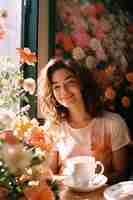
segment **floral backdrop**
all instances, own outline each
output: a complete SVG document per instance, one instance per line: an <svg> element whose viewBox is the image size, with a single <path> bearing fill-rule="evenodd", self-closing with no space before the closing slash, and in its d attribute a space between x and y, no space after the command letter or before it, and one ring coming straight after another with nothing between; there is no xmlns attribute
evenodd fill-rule
<svg viewBox="0 0 133 200"><path fill-rule="evenodd" d="M133 104L133 34L133 18L131 13L126 10L121 9L120 4L117 3L121 1L103 0L58 0L56 6L56 19L55 52L55 56L60 57L67 59L73 59L78 62L82 67L87 66L93 73L95 78L102 90L102 94L101 98L106 108L112 111L121 113L120 114L124 117L128 124L131 129L132 120Z"/></svg>

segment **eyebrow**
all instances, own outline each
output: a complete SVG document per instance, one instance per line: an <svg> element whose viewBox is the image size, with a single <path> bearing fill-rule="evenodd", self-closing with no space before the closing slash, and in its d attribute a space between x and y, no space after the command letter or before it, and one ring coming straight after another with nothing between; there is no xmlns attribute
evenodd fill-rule
<svg viewBox="0 0 133 200"><path fill-rule="evenodd" d="M63 80L65 81L71 78L76 78L72 75L70 75L66 76L67 77ZM52 84L58 84L58 82L54 81L56 82L52 82Z"/></svg>

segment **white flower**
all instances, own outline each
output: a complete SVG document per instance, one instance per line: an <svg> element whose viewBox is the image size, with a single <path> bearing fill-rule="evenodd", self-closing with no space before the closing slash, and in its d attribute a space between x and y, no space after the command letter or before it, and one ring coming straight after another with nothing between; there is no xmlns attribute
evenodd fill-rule
<svg viewBox="0 0 133 200"><path fill-rule="evenodd" d="M102 48L101 43L100 41L95 38L92 38L90 41L90 48L95 51L100 48Z"/></svg>
<svg viewBox="0 0 133 200"><path fill-rule="evenodd" d="M32 96L34 93L36 88L36 84L34 79L30 78L26 78L28 79L24 79L23 86L23 87L25 91L30 93Z"/></svg>
<svg viewBox="0 0 133 200"><path fill-rule="evenodd" d="M29 181L28 184L30 186L38 186L39 185L39 181Z"/></svg>
<svg viewBox="0 0 133 200"><path fill-rule="evenodd" d="M86 59L86 64L87 68L91 69L95 68L96 64L96 58L93 56L88 56Z"/></svg>
<svg viewBox="0 0 133 200"><path fill-rule="evenodd" d="M73 49L72 54L73 58L78 61L78 60L82 60L85 56L85 53L83 49L79 47L77 47Z"/></svg>
<svg viewBox="0 0 133 200"><path fill-rule="evenodd" d="M5 110L7 109L0 108L0 130L11 129L13 129L14 128L16 116L15 113L10 110Z"/></svg>
<svg viewBox="0 0 133 200"><path fill-rule="evenodd" d="M24 149L24 146L21 144L12 145L8 144L4 144L2 147L1 152L0 152L5 163L8 167L11 173L17 174L20 173L24 172L27 167L29 167L32 159L32 152Z"/></svg>

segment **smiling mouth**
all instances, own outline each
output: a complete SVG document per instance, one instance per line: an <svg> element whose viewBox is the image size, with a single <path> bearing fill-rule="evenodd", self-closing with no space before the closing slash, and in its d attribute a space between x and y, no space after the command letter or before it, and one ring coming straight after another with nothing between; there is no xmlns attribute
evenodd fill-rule
<svg viewBox="0 0 133 200"><path fill-rule="evenodd" d="M73 96L68 96L70 97L65 97L61 98L65 101L68 101L72 99Z"/></svg>

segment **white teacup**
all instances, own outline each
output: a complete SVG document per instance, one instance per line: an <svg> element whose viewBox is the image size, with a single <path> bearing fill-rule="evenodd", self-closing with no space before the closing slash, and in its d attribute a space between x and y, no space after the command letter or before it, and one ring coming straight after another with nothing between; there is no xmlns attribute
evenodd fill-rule
<svg viewBox="0 0 133 200"><path fill-rule="evenodd" d="M103 174L104 170L104 166L103 165L100 161L96 161L94 157L90 156L78 156L71 158L66 161L66 169L72 173L68 175L71 175L73 179L75 184L82 185L90 183L92 183L92 181L96 175ZM98 172L96 172L97 170L98 168Z"/></svg>

